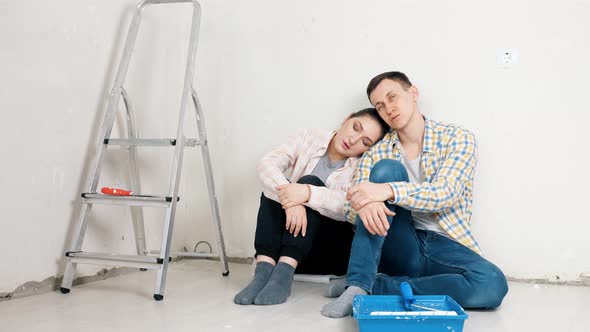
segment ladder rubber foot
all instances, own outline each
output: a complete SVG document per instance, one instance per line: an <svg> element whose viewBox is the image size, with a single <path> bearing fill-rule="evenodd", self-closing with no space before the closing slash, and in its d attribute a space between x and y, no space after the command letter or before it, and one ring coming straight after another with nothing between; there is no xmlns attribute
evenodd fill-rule
<svg viewBox="0 0 590 332"><path fill-rule="evenodd" d="M140 268L140 271L147 271L147 269L145 268Z"/></svg>
<svg viewBox="0 0 590 332"><path fill-rule="evenodd" d="M59 289L62 294L66 294L70 293L70 289L62 287L59 288L61 289Z"/></svg>
<svg viewBox="0 0 590 332"><path fill-rule="evenodd" d="M156 301L160 301L163 300L163 295L158 294L154 294L154 298Z"/></svg>
<svg viewBox="0 0 590 332"><path fill-rule="evenodd" d="M228 271L222 272L222 276L228 276L229 274L229 269Z"/></svg>

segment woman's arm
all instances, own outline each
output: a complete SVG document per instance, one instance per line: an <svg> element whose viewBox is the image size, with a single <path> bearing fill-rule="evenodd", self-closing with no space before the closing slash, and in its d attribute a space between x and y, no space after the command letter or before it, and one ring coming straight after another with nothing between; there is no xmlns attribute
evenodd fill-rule
<svg viewBox="0 0 590 332"><path fill-rule="evenodd" d="M257 172L259 180L263 187L265 196L279 203L277 186L290 183L285 173L288 169L294 165L303 148L307 136L309 136L306 130L296 136L290 137L287 143L281 145L265 154L260 160L257 165Z"/></svg>
<svg viewBox="0 0 590 332"><path fill-rule="evenodd" d="M334 220L345 221L344 210L344 206L346 202L346 190L332 189L324 187L309 185L311 193L309 200L305 205L325 216Z"/></svg>

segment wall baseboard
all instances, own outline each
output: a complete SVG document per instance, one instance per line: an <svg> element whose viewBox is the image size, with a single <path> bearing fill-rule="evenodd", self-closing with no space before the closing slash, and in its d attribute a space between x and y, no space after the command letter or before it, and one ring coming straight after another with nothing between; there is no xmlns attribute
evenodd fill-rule
<svg viewBox="0 0 590 332"><path fill-rule="evenodd" d="M51 276L40 282L36 281L30 281L18 286L13 292L0 292L0 302L29 296L36 295L58 290L61 283L62 277ZM590 286L590 276L581 274L578 280L562 280L558 277L546 278L522 278L507 276L508 281L514 282L534 284L562 285L571 286ZM74 280L73 285L76 286L92 282L129 274L138 272L137 268L117 267L112 269L103 268L94 275L79 277ZM240 264L252 264L254 258L250 257L228 257L228 262ZM202 259L219 261L219 258L204 258L176 257L171 262L177 262L181 260L196 259Z"/></svg>

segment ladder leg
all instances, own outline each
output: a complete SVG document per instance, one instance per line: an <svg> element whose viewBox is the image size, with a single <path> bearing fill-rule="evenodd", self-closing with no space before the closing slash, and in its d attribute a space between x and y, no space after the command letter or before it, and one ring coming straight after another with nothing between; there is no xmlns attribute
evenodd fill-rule
<svg viewBox="0 0 590 332"><path fill-rule="evenodd" d="M170 247L172 239L172 230L174 221L175 213L175 206L171 206L171 207L167 209L167 213L165 225L164 229L163 240L162 246L160 252L160 256L163 260L160 269L158 270L157 279L156 285L154 293L154 299L158 301L163 299L167 277L167 271L169 263L170 257Z"/></svg>
<svg viewBox="0 0 590 332"><path fill-rule="evenodd" d="M227 277L229 271L221 223L213 175L205 129L204 121L197 93L193 88L192 97L196 112L197 123L199 136L202 143L201 148L206 176L213 221L216 227L216 230L218 249L220 260L222 267L222 275Z"/></svg>
<svg viewBox="0 0 590 332"><path fill-rule="evenodd" d="M185 145L185 136L178 136L177 143L175 150L170 179L170 187L169 194L172 198L171 204L167 211L166 219L162 239L162 243L160 251L160 257L163 263L161 267L158 271L157 280L154 295L154 299L158 301L163 299L167 275L167 271L170 259L170 249L172 241L173 229L177 204L178 190L180 180L183 156ZM178 133L182 134L181 128Z"/></svg>
<svg viewBox="0 0 590 332"><path fill-rule="evenodd" d="M74 237L72 240L72 244L69 251L79 251L81 250L87 226L87 216L91 209L91 204L83 204L80 214L79 220L76 227L74 231ZM73 281L77 264L70 261L70 259L66 258L67 260L66 267L62 281L60 291L65 294L69 293L72 286Z"/></svg>
<svg viewBox="0 0 590 332"><path fill-rule="evenodd" d="M140 255L146 255L147 251L146 246L143 207L137 206L135 207L130 207L133 224L137 254ZM129 148L130 155L131 187L133 192L137 193L141 193L139 170L137 164L137 146L130 146ZM122 87L121 92L126 110L126 114L128 137L132 139L135 139L139 136L135 129L133 116L134 114L131 102L126 90Z"/></svg>
<svg viewBox="0 0 590 332"><path fill-rule="evenodd" d="M68 294L71 290L74 276L77 265L76 263L71 262L68 260L60 288L60 292L64 294Z"/></svg>
<svg viewBox="0 0 590 332"><path fill-rule="evenodd" d="M133 18L125 45L123 57L119 66L114 85L110 95L106 113L102 125L100 139L97 148L97 154L94 159L92 176L89 182L89 186L88 192L96 192L102 168L102 164L106 149L104 140L110 137L114 122L116 110L119 101L120 93L127 71L133 47L137 34L141 17L141 9L138 9ZM84 239L84 235L86 228L86 216L90 209L90 204L83 204L80 218L74 233L74 239L69 251L80 251ZM76 264L71 262L68 258L60 290L64 293L68 293L72 285L76 267Z"/></svg>

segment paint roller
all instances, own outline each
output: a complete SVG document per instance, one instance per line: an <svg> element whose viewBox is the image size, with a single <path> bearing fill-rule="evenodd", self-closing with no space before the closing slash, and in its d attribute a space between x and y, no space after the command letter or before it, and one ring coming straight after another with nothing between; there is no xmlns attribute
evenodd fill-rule
<svg viewBox="0 0 590 332"><path fill-rule="evenodd" d="M406 282L402 282L400 285L400 289L402 300L403 306L406 311L374 311L369 315L380 316L457 316L457 313L454 311L449 311L441 310L416 304L416 299L413 294L413 291L410 285Z"/></svg>

